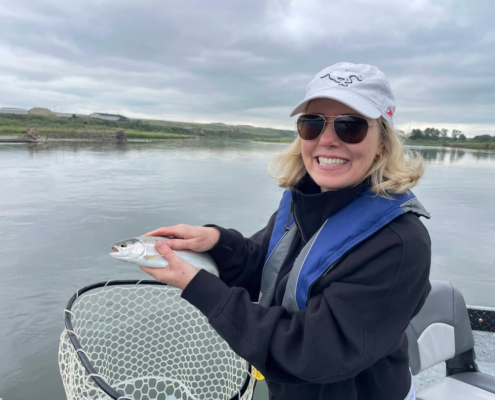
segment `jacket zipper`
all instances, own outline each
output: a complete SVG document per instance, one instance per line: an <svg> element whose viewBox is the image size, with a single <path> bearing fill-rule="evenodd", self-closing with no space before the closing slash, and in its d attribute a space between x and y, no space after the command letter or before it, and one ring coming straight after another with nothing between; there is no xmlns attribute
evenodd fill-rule
<svg viewBox="0 0 495 400"><path fill-rule="evenodd" d="M290 218L291 214L294 214L294 220L295 218L295 213L293 213L293 200L291 200L290 207L287 220L286 226L284 228L285 232L288 232L290 228L289 224L290 222Z"/></svg>

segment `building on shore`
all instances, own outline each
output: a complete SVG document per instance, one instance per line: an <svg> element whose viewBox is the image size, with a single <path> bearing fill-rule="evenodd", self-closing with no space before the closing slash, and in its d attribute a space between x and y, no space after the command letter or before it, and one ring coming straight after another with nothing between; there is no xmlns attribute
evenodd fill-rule
<svg viewBox="0 0 495 400"><path fill-rule="evenodd" d="M55 113L55 116L58 117L65 117L69 118L74 116L76 114L68 113Z"/></svg>
<svg viewBox="0 0 495 400"><path fill-rule="evenodd" d="M54 116L55 113L54 113L50 110L46 108L34 107L29 110L29 114L32 115L52 116Z"/></svg>
<svg viewBox="0 0 495 400"><path fill-rule="evenodd" d="M24 115L28 115L28 110L19 108L7 107L4 107L0 108L0 113L5 114L11 114Z"/></svg>
<svg viewBox="0 0 495 400"><path fill-rule="evenodd" d="M93 113L89 115L91 116L89 117L94 118L100 119L114 121L126 121L129 119L124 116L116 114L98 113Z"/></svg>

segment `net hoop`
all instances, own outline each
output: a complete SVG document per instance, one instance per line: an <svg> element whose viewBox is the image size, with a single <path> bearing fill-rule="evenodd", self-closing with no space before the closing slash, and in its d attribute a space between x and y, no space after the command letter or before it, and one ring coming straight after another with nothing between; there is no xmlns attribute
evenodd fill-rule
<svg viewBox="0 0 495 400"><path fill-rule="evenodd" d="M74 329L73 322L75 315L72 311L72 308L78 299L84 294L96 289L115 286L146 285L150 285L158 287L168 287L169 285L153 280L113 280L91 284L79 290L70 298L64 311L65 330L61 334L61 345L64 340L64 336L68 337L75 353L87 373L86 380L86 385L90 378L103 392L111 398L117 400L134 400L134 397L125 395L114 389L103 377L99 375L92 362L87 355ZM249 363L245 362L246 366L246 376L241 388L238 391L230 400L244 400L251 399L254 391L256 380L250 372L251 370ZM187 392L187 388L179 381L172 378L165 378L164 376L163 381L178 381ZM191 394L191 398L195 398L195 396ZM144 379L149 377L140 377ZM152 378L157 380L157 377ZM249 397L242 397L245 395Z"/></svg>

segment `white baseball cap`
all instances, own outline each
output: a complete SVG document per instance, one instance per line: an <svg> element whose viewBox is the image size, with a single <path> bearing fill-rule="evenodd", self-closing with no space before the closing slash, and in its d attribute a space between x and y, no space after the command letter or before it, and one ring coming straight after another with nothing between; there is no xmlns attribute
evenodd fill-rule
<svg viewBox="0 0 495 400"><path fill-rule="evenodd" d="M368 118L376 119L382 116L392 125L395 111L395 101L390 85L383 72L374 66L363 64L354 64L345 62L341 62L325 68L314 77L307 87L305 98L293 110L290 116L305 112L306 106L309 101L317 98L326 98L333 99L342 103Z"/></svg>

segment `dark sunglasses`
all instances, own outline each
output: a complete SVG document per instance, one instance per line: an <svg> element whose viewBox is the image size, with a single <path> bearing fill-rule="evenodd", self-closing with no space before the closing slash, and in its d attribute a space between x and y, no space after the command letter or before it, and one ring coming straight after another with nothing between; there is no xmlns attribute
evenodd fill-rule
<svg viewBox="0 0 495 400"><path fill-rule="evenodd" d="M368 130L373 125L368 125L368 121L362 117L356 116L336 116L333 120L328 122L333 122L333 130L342 142L350 144L356 144L362 142L366 137ZM296 123L299 136L304 140L310 141L318 139L325 129L327 121L325 117L335 117L316 114L304 114L299 117Z"/></svg>

